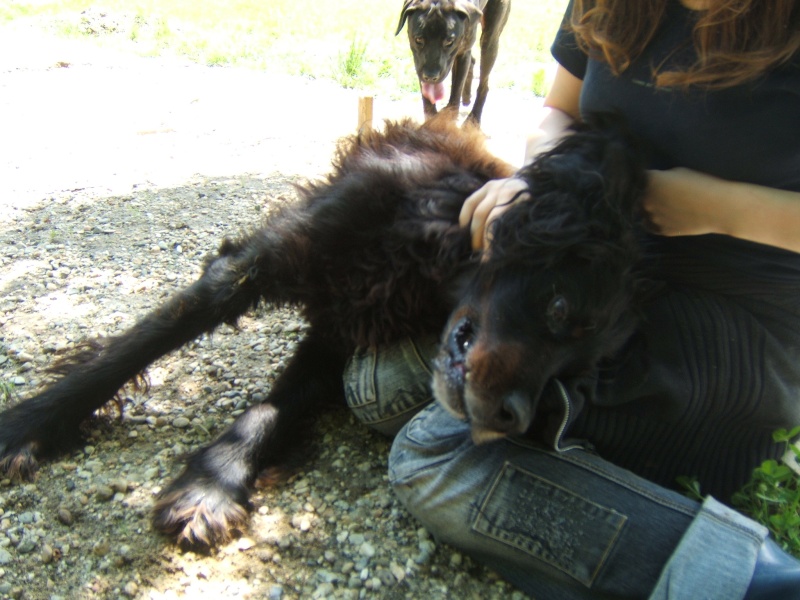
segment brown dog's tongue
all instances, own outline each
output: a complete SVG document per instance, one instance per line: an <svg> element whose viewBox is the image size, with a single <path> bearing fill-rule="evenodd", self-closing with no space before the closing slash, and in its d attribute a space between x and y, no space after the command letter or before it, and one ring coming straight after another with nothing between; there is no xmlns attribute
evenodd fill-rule
<svg viewBox="0 0 800 600"><path fill-rule="evenodd" d="M422 95L434 104L444 98L444 85L441 83L436 83L434 84L421 82L421 89Z"/></svg>

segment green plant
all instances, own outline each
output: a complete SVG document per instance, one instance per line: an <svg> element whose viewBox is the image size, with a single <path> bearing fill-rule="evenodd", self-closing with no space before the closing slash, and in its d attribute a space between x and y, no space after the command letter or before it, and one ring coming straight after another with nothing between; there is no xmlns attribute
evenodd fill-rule
<svg viewBox="0 0 800 600"><path fill-rule="evenodd" d="M5 403L17 396L16 395L16 387L13 382L2 379L0 379L0 403Z"/></svg>
<svg viewBox="0 0 800 600"><path fill-rule="evenodd" d="M355 35L351 40L347 53L339 53L338 62L335 79L344 87L348 88L355 87L359 80L363 80L365 76L364 68L367 56L367 42L361 41Z"/></svg>
<svg viewBox="0 0 800 600"><path fill-rule="evenodd" d="M768 528L778 543L788 552L800 557L800 475L789 466L774 460L767 460L754 470L752 478L743 488L732 497L732 504L737 508ZM776 431L773 435L774 441L785 443L790 453L795 459L800 457L800 448L794 441L800 434L800 425L790 431L783 429Z"/></svg>
<svg viewBox="0 0 800 600"><path fill-rule="evenodd" d="M676 478L680 487L684 488L685 495L694 500L701 502L703 501L704 497L701 491L699 480L696 477L680 476Z"/></svg>
<svg viewBox="0 0 800 600"><path fill-rule="evenodd" d="M549 75L547 66L543 65L535 69L532 75L531 90L536 96L543 97L545 96L549 88Z"/></svg>
<svg viewBox="0 0 800 600"><path fill-rule="evenodd" d="M800 559L800 473L787 464L774 460L767 460L754 470L750 481L731 497L731 504L740 511L768 528L775 540L788 552ZM795 459L800 459L800 448L794 440L800 436L800 426L790 430L780 429L773 433L773 439L777 442L786 444L788 454ZM695 477L679 476L676 481L685 491L685 495L700 502L704 499L699 481Z"/></svg>

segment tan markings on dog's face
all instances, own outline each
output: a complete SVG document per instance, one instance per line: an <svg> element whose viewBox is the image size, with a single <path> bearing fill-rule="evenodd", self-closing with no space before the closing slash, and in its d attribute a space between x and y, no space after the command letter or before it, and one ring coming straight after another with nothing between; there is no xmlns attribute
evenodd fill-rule
<svg viewBox="0 0 800 600"><path fill-rule="evenodd" d="M470 390L495 395L499 392L510 387L519 372L524 350L521 344L515 343L498 343L487 340L483 334L468 353L466 362L467 372L467 383Z"/></svg>

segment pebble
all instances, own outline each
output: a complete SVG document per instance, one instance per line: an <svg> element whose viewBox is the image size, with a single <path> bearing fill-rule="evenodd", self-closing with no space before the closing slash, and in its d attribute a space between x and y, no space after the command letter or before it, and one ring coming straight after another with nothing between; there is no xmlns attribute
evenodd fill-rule
<svg viewBox="0 0 800 600"><path fill-rule="evenodd" d="M92 548L92 552L95 556L100 557L106 556L110 550L109 543L101 540L93 544Z"/></svg>
<svg viewBox="0 0 800 600"><path fill-rule="evenodd" d="M246 537L241 537L237 542L237 548L241 551L245 551L249 550L254 547L256 543L253 539Z"/></svg>
<svg viewBox="0 0 800 600"><path fill-rule="evenodd" d="M179 429L183 429L189 427L190 423L190 420L184 417L177 417L172 422L172 427Z"/></svg>
<svg viewBox="0 0 800 600"><path fill-rule="evenodd" d="M31 552L36 549L37 545L36 540L29 538L25 538L18 544L17 549L18 554L27 554Z"/></svg>
<svg viewBox="0 0 800 600"><path fill-rule="evenodd" d="M19 523L24 524L30 524L37 520L33 512L22 512L18 517Z"/></svg>
<svg viewBox="0 0 800 600"><path fill-rule="evenodd" d="M115 493L114 489L106 485L99 485L96 490L95 495L98 500L103 501L109 501L114 497Z"/></svg>
<svg viewBox="0 0 800 600"><path fill-rule="evenodd" d="M54 560L55 556L55 552L53 548L48 544L44 544L41 550L40 555L42 563L48 564Z"/></svg>
<svg viewBox="0 0 800 600"><path fill-rule="evenodd" d="M123 590L123 594L131 598L136 597L139 591L139 586L133 581L129 581L124 585Z"/></svg>
<svg viewBox="0 0 800 600"><path fill-rule="evenodd" d="M421 540L418 545L419 553L413 560L418 564L424 564L428 563L431 559L435 550L435 543L430 540Z"/></svg>
<svg viewBox="0 0 800 600"><path fill-rule="evenodd" d="M375 555L376 551L374 546L366 541L360 545L359 549L359 553L367 558L371 558Z"/></svg>

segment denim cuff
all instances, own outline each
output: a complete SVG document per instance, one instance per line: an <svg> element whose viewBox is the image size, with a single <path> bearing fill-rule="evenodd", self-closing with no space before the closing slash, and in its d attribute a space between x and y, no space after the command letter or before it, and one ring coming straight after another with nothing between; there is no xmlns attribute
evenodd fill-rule
<svg viewBox="0 0 800 600"><path fill-rule="evenodd" d="M735 600L744 598L751 581L759 551L768 533L766 528L708 496L662 573L649 600L666 600L672 598L694 598Z"/></svg>

